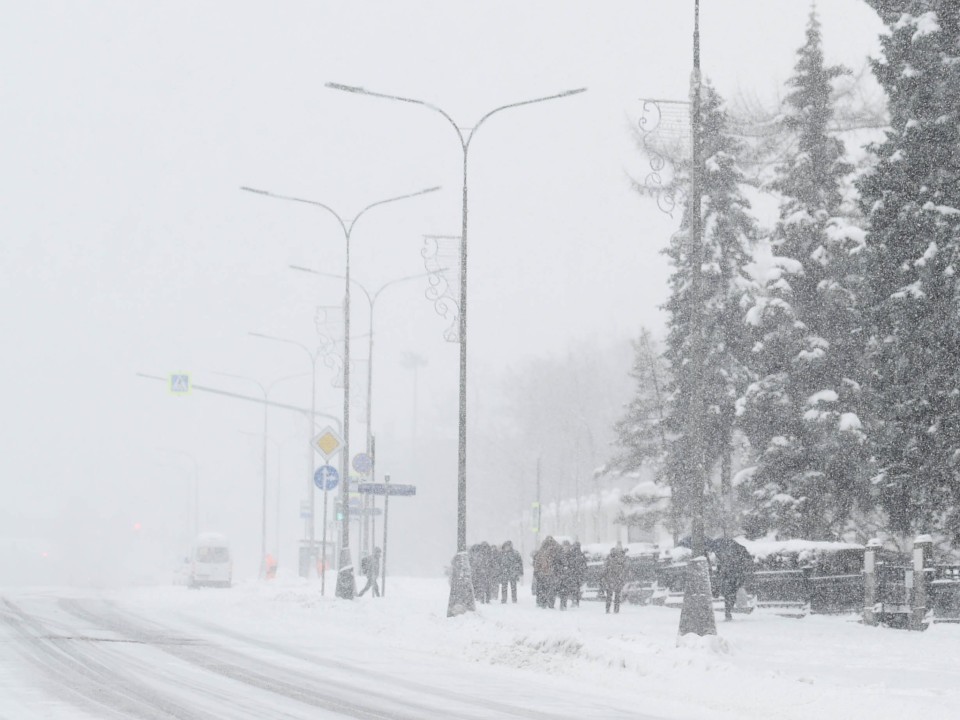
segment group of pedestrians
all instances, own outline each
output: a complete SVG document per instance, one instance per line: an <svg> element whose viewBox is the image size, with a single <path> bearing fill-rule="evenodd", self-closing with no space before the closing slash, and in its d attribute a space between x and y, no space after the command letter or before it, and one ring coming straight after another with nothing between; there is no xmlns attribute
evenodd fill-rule
<svg viewBox="0 0 960 720"><path fill-rule="evenodd" d="M508 603L508 590L513 603L517 603L517 583L523 575L523 564L521 554L514 549L511 541L506 541L500 546L484 541L471 546L467 552L470 565L475 599L481 603L488 603L496 599L499 591L502 603Z"/></svg>
<svg viewBox="0 0 960 720"><path fill-rule="evenodd" d="M533 555L535 592L538 606L544 608L555 608L558 598L561 611L569 606L579 606L582 586L586 577L587 561L579 542L557 542L552 536L548 536Z"/></svg>

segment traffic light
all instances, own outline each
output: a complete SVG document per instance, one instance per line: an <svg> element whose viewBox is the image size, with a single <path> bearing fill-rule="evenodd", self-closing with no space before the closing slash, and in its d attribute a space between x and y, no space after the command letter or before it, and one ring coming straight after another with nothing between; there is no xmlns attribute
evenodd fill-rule
<svg viewBox="0 0 960 720"><path fill-rule="evenodd" d="M336 500L335 503L336 520L339 522L344 520L343 506L340 500Z"/></svg>

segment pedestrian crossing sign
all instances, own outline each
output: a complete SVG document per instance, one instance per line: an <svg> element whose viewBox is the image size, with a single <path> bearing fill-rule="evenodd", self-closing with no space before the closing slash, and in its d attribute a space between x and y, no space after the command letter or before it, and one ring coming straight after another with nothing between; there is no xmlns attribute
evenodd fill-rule
<svg viewBox="0 0 960 720"><path fill-rule="evenodd" d="M186 395L190 393L191 386L189 373L171 373L169 376L169 392L174 395Z"/></svg>

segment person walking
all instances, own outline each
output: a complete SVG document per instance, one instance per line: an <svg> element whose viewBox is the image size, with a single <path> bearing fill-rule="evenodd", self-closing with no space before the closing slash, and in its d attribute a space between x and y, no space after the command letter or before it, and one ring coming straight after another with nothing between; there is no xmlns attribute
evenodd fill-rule
<svg viewBox="0 0 960 720"><path fill-rule="evenodd" d="M511 593L513 603L517 603L517 582L523 575L523 562L520 553L512 547L512 542L508 540L503 543L499 556L501 593L501 601L504 605L508 600L508 586Z"/></svg>
<svg viewBox="0 0 960 720"><path fill-rule="evenodd" d="M475 544L469 548L468 555L471 569L475 600L485 604L490 602L490 577L491 573L489 545L486 541Z"/></svg>
<svg viewBox="0 0 960 720"><path fill-rule="evenodd" d="M740 588L745 585L753 567L753 559L748 550L733 539L723 538L712 542L713 549L717 562L717 572L719 583L719 593L724 599L725 621L731 621L737 594Z"/></svg>
<svg viewBox="0 0 960 720"><path fill-rule="evenodd" d="M488 591L491 601L496 599L499 594L500 587L502 583L501 570L501 549L499 545L494 542L489 544L488 555L489 574L488 579L489 590Z"/></svg>
<svg viewBox="0 0 960 720"><path fill-rule="evenodd" d="M368 589L372 589L372 593L374 597L380 597L380 591L377 581L380 570L380 565L381 549L376 547L373 553L364 557L361 561L361 571L366 577L367 582L363 589L358 593L358 597L363 596Z"/></svg>
<svg viewBox="0 0 960 720"><path fill-rule="evenodd" d="M615 547L611 549L610 553L604 564L603 585L605 596L606 612L610 613L612 602L615 614L620 610L621 596L626 574L626 550L622 547L622 543L618 541Z"/></svg>
<svg viewBox="0 0 960 720"><path fill-rule="evenodd" d="M583 552L579 541L575 541L570 548L570 557L567 564L569 568L570 598L573 606L579 607L580 603L582 586L586 578L587 564L587 559Z"/></svg>
<svg viewBox="0 0 960 720"><path fill-rule="evenodd" d="M572 599L573 587L572 570L571 559L572 561L571 550L572 546L569 540L564 540L559 549L557 567L557 589L560 602L560 610L566 610L569 603Z"/></svg>
<svg viewBox="0 0 960 720"><path fill-rule="evenodd" d="M553 609L556 602L559 564L560 544L551 536L547 536L534 556L534 563L536 575L537 591L537 602L540 607Z"/></svg>

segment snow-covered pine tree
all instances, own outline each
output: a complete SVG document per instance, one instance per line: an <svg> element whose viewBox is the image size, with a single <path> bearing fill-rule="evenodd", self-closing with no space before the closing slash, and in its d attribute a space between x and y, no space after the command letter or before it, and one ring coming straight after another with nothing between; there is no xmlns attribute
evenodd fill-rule
<svg viewBox="0 0 960 720"><path fill-rule="evenodd" d="M636 383L635 395L626 406L624 415L615 425L616 441L619 451L604 469L622 474L639 472L644 465L659 469L666 446L665 428L663 423L667 413L668 385L668 369L649 331L644 327L639 338L633 342L634 360L630 375Z"/></svg>
<svg viewBox="0 0 960 720"><path fill-rule="evenodd" d="M701 248L691 248L689 206L679 233L674 236L666 250L674 269L670 279L670 296L664 307L670 314L666 355L671 371L669 414L666 422L668 444L664 469L668 474L674 503L682 509L690 492L689 483L707 481L683 469L698 465L690 458L703 457L703 467L710 470L720 461L724 487L729 485L736 402L750 380L743 362L749 348L745 343L743 305L747 284L744 270L756 232L748 201L742 192L743 176L736 162L742 146L727 130L727 118L720 95L707 82L702 85L700 129L703 235ZM690 434L688 423L693 413L701 412L699 432ZM700 277L697 289L691 284L695 263L699 263Z"/></svg>
<svg viewBox="0 0 960 720"><path fill-rule="evenodd" d="M617 452L602 471L640 477L643 470L658 483L670 487L669 477L676 474L665 467L667 443L665 420L668 412L669 369L661 351L648 329L643 328L638 339L633 342L634 360L630 375L636 383L635 393L627 405L623 416L615 425ZM678 508L669 500L669 493L657 492L651 488L651 492L627 493L621 501L631 512L631 517L642 517L641 527L648 529L663 521L679 538L683 522L677 513Z"/></svg>
<svg viewBox="0 0 960 720"><path fill-rule="evenodd" d="M783 130L796 136L795 148L779 168L773 187L781 196L779 220L769 241L772 255L746 318L757 334L749 366L756 376L740 403L741 423L755 454L756 464L740 488L742 500L749 506L744 527L751 536L773 530L787 537L830 538L839 535L858 495L862 495L862 451L860 367L862 336L858 309L859 259L864 234L843 219L843 177L850 171L841 142L830 134L832 81L845 71L824 64L820 24L812 10L785 104Z"/></svg>
<svg viewBox="0 0 960 720"><path fill-rule="evenodd" d="M863 210L869 214L868 250L871 286L871 336L869 389L877 418L876 429L871 434L879 471L874 479L894 530L901 532L944 531L955 541L960 541L960 311L957 278L960 248L960 5L954 0L868 0L890 29L882 38L883 54L873 69L889 97L891 127L884 141L873 148L878 160L875 169L860 182Z"/></svg>

